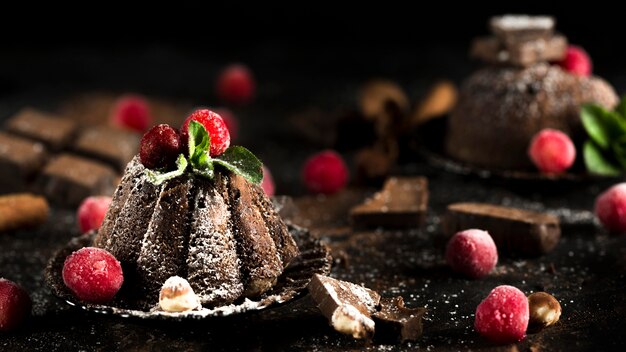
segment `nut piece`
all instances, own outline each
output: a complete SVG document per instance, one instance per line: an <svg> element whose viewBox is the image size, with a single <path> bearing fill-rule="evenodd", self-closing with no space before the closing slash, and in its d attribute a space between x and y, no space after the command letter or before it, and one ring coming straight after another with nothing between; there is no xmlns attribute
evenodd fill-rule
<svg viewBox="0 0 626 352"><path fill-rule="evenodd" d="M540 330L555 323L559 320L561 313L561 307L558 301L551 295L545 292L537 292L528 296L530 317L529 322L529 330Z"/></svg>
<svg viewBox="0 0 626 352"><path fill-rule="evenodd" d="M194 292L187 280L178 276L173 276L166 280L161 289L159 297L159 305L162 310L169 312L181 312L195 309L201 307L200 299Z"/></svg>
<svg viewBox="0 0 626 352"><path fill-rule="evenodd" d="M426 122L432 119L449 113L455 107L458 97L458 92L456 87L452 81L444 80L436 83L431 87L429 91L417 107L413 114L410 123L412 127Z"/></svg>

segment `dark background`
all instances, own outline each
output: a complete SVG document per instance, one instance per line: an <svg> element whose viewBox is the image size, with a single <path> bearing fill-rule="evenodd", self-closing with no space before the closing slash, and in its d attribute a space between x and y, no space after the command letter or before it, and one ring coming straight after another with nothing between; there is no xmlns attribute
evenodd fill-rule
<svg viewBox="0 0 626 352"><path fill-rule="evenodd" d="M584 46L593 57L595 72L620 87L624 71L621 64L624 51L621 36L624 32L621 13L611 5L595 2L582 5L544 1L458 4L442 1L427 4L385 1L373 6L356 3L296 2L283 5L249 5L237 2L228 5L213 2L194 5L176 2L163 7L148 5L144 8L113 3L86 3L82 6L60 10L56 6L25 3L13 10L3 11L0 52L0 93L3 97L53 95L92 89L130 91L210 102L213 98L213 82L219 67L233 61L245 62L252 67L263 89L259 92L280 100L282 90L291 93L285 104L332 104L337 94L370 77L387 77L398 81L411 93L419 93L421 87L436 78L445 77L460 81L475 65L466 56L471 37L488 33L486 23L490 15L508 13L550 14L557 18L557 29L567 35L571 42Z"/></svg>

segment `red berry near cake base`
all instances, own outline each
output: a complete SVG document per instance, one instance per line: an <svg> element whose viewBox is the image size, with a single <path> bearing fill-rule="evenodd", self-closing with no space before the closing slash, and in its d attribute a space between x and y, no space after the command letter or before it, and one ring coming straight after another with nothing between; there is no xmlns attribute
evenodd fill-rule
<svg viewBox="0 0 626 352"><path fill-rule="evenodd" d="M71 254L65 261L62 274L66 286L81 300L92 303L105 303L111 301L121 287L124 280L122 269L120 264L115 257L105 250L99 248L89 247L85 247Z"/></svg>
<svg viewBox="0 0 626 352"><path fill-rule="evenodd" d="M0 277L0 332L7 332L18 328L30 314L32 305L31 300L27 292L22 288L13 282Z"/></svg>
<svg viewBox="0 0 626 352"><path fill-rule="evenodd" d="M594 76L588 77L573 73L550 63L564 59L567 49L567 39L554 32L554 20L548 17L503 16L492 19L491 24L493 36L474 40L472 55L490 64L471 75L462 85L458 103L448 120L448 128L445 143L445 151L451 157L476 166L498 169L529 169L533 166L527 152L532 137L545 128L557 129L568 135L576 143L585 136L579 115L581 103L595 103L609 109L614 107L618 101L616 93L606 81Z"/></svg>
<svg viewBox="0 0 626 352"><path fill-rule="evenodd" d="M529 305L527 297L518 289L512 286L503 285L495 288L488 295L477 307L475 315L475 329L482 335L493 342L503 344L516 342L522 340L525 336L529 320Z"/></svg>
<svg viewBox="0 0 626 352"><path fill-rule="evenodd" d="M576 154L576 150L574 144L567 135L557 130L549 129L544 129L534 136L530 144L528 152L529 156L537 168L542 172L552 174L562 173L572 166L575 160Z"/></svg>
<svg viewBox="0 0 626 352"><path fill-rule="evenodd" d="M89 231L100 227L113 198L106 196L93 196L85 199L80 205L77 212L77 217L81 233L85 233Z"/></svg>
<svg viewBox="0 0 626 352"><path fill-rule="evenodd" d="M620 183L610 188L598 196L595 202L595 213L602 224L608 231L616 233L626 233L626 183Z"/></svg>
<svg viewBox="0 0 626 352"><path fill-rule="evenodd" d="M181 130L182 138L187 138L188 148L183 149L176 160L176 167L172 170L149 169L137 156L129 163L104 221L95 238L95 246L109 251L121 262L126 276L125 287L139 297L138 304L146 310L158 305L160 289L170 277L178 276L186 280L204 307L213 307L233 303L236 299L257 297L271 289L285 268L299 253L299 249L284 223L259 185L263 176L261 162L248 150L239 146L228 147L228 135L220 116L209 110L200 110L191 115ZM213 143L217 143L219 153L214 154Z"/></svg>

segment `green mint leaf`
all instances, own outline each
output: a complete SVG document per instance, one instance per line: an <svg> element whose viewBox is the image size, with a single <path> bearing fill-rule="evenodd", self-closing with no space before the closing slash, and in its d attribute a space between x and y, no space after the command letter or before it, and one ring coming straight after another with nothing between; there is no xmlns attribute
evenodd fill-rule
<svg viewBox="0 0 626 352"><path fill-rule="evenodd" d="M626 121L626 95L624 96L623 96L621 100L615 109L615 113L616 112L621 116L622 120Z"/></svg>
<svg viewBox="0 0 626 352"><path fill-rule="evenodd" d="M607 125L605 115L607 112L601 107L594 104L583 104L581 107L580 117L583 125L590 138L599 146L604 149L608 148L610 144L610 133L608 123Z"/></svg>
<svg viewBox="0 0 626 352"><path fill-rule="evenodd" d="M169 172L163 173L155 171L148 169L145 170L146 176L148 177L149 181L156 185L159 185L165 181L179 176L183 174L186 168L187 168L188 162L184 155L180 154L176 162L177 169Z"/></svg>
<svg viewBox="0 0 626 352"><path fill-rule="evenodd" d="M254 154L244 147L238 146L234 146L229 148L222 154L219 157L211 159L216 163L237 174L243 177L250 182L257 184L261 182L263 178L262 163Z"/></svg>
<svg viewBox="0 0 626 352"><path fill-rule="evenodd" d="M189 147L189 158L193 161L194 155L198 155L202 152L209 151L210 147L210 137L204 126L200 123L192 119L188 127L189 137L188 143Z"/></svg>
<svg viewBox="0 0 626 352"><path fill-rule="evenodd" d="M599 147L590 140L585 142L583 149L583 155L585 164L588 171L593 174L603 175L610 176L617 176L622 174L622 170L618 167L614 165L610 162L603 156L602 152Z"/></svg>
<svg viewBox="0 0 626 352"><path fill-rule="evenodd" d="M212 160L209 155L210 145L210 137L205 128L201 123L192 120L189 125L189 160L194 171L198 174L211 178L213 177L213 169Z"/></svg>

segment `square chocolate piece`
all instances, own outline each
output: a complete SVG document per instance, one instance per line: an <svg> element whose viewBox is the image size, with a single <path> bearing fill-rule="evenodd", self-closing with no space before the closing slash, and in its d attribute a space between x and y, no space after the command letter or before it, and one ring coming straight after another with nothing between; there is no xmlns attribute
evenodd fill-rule
<svg viewBox="0 0 626 352"><path fill-rule="evenodd" d="M382 190L374 194L374 196L368 199L363 203L352 208L350 212L351 222L355 228L381 227L394 228L404 228L419 227L425 220L427 210L428 198L428 183L426 178L422 177L390 177L385 183Z"/></svg>
<svg viewBox="0 0 626 352"><path fill-rule="evenodd" d="M350 335L357 339L362 338L371 338L374 333L375 325L370 315L375 312L379 304L381 299L380 295L376 292L361 286L348 282L339 280L326 276L315 274L308 285L308 289L311 296L324 316L328 319L331 326L339 332Z"/></svg>
<svg viewBox="0 0 626 352"><path fill-rule="evenodd" d="M519 253L534 256L540 255L550 252L558 244L561 232L558 218L549 214L483 203L457 203L448 205L446 214L443 220L443 229L446 236L450 237L459 231L475 228L487 231L495 242L500 253Z"/></svg>
<svg viewBox="0 0 626 352"><path fill-rule="evenodd" d="M5 127L9 132L44 143L51 151L59 151L65 148L73 139L77 130L77 123L71 120L46 113L30 108L25 108L6 122Z"/></svg>
<svg viewBox="0 0 626 352"><path fill-rule="evenodd" d="M0 192L17 192L26 190L28 185L43 166L47 159L47 154L45 146L38 142L0 132Z"/></svg>
<svg viewBox="0 0 626 352"><path fill-rule="evenodd" d="M79 154L99 160L112 166L121 173L138 151L140 136L133 132L106 126L96 126L87 128L81 132L74 146L74 150Z"/></svg>
<svg viewBox="0 0 626 352"><path fill-rule="evenodd" d="M52 202L65 206L76 206L80 204L84 198L93 195L112 195L116 186L117 175L111 167L102 163L69 154L61 154L48 163L37 181L37 189L47 197Z"/></svg>
<svg viewBox="0 0 626 352"><path fill-rule="evenodd" d="M493 64L508 64L518 66L526 67L538 62L547 61L558 61L564 57L567 46L567 41L565 37L560 35L556 35L548 38L542 38L526 41L511 43L504 43L495 37L488 37L478 38L473 41L471 51L471 56Z"/></svg>

